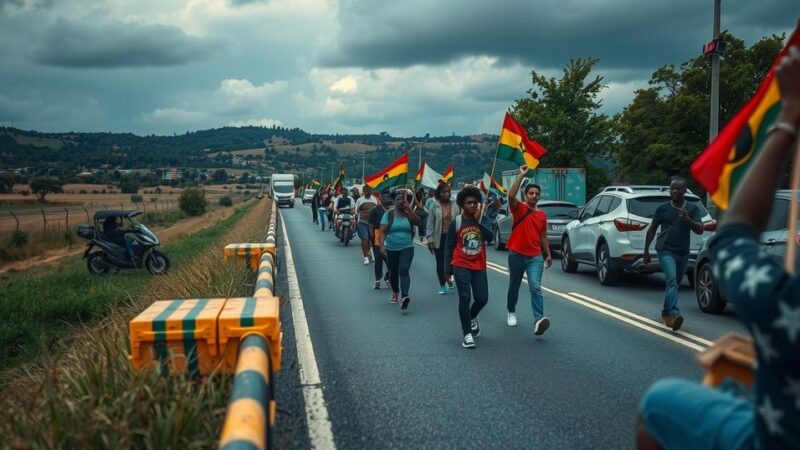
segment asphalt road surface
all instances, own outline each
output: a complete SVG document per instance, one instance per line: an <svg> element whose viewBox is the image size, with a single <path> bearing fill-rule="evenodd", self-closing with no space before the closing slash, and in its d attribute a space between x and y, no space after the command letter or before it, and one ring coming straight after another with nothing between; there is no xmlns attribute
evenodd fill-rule
<svg viewBox="0 0 800 450"><path fill-rule="evenodd" d="M462 349L457 294L439 295L433 255L417 244L411 271L411 304L407 315L389 301L390 289L373 290L373 265L364 266L357 240L345 248L330 231L322 232L310 221L310 210L298 202L294 209L280 209L289 240L336 447L342 449L365 448L633 448L635 418L641 396L654 381L671 375L700 381L702 374L694 355L726 331L744 331L733 311L716 317L699 311L693 291L684 280L679 303L686 320L682 331L675 334L658 323L663 295L663 275L627 276L615 287L600 286L591 268L582 266L577 274L562 273L558 258L544 276L545 314L551 318L551 328L541 337L534 336L528 288L523 282L517 312L520 325L514 328L506 327L507 253L488 248L490 301L480 315L481 334L475 350ZM308 441L279 439L285 446L307 447ZM285 343L287 353L296 349ZM285 378L291 379L292 363Z"/></svg>

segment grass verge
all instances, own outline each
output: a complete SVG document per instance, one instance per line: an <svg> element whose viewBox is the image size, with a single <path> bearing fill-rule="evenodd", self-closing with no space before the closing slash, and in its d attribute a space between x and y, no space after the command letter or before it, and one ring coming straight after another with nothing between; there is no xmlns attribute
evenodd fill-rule
<svg viewBox="0 0 800 450"><path fill-rule="evenodd" d="M266 202L260 202L248 211L240 211L224 221L182 241L169 250L175 259L182 260L169 275L145 281L133 274L117 281L124 286L108 286L94 297L95 301L105 301L105 315L91 309L91 302L84 305L102 322L91 327L64 323L48 316L48 324L67 326L69 337L64 336L53 346L43 349L40 363L22 365L6 375L6 384L0 396L0 431L4 436L4 442L14 448L140 448L155 449L178 448L209 448L216 445L224 416L230 387L230 376L211 376L196 381L180 377L161 378L154 372L135 372L128 361L129 348L127 322L148 304L157 299L177 298L245 296L252 295L254 276L240 264L222 264L222 247L229 242L261 242L266 236Z"/></svg>

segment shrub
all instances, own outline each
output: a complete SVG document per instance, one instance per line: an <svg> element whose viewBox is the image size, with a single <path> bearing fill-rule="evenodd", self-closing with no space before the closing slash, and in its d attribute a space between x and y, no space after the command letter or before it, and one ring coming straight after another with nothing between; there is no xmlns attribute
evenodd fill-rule
<svg viewBox="0 0 800 450"><path fill-rule="evenodd" d="M122 184L121 183L120 188L122 193L129 194L137 194L139 189L139 185L133 182L126 182Z"/></svg>
<svg viewBox="0 0 800 450"><path fill-rule="evenodd" d="M152 197L151 196L150 201L154 203L158 201L158 198L156 197Z"/></svg>
<svg viewBox="0 0 800 450"><path fill-rule="evenodd" d="M141 195L135 194L130 196L130 201L133 203L139 203L143 202L143 196Z"/></svg>
<svg viewBox="0 0 800 450"><path fill-rule="evenodd" d="M229 207L233 205L233 202L230 196L222 196L219 200L219 204L220 206Z"/></svg>
<svg viewBox="0 0 800 450"><path fill-rule="evenodd" d="M251 192L249 190L245 190L242 194L245 196L247 196L251 195Z"/></svg>
<svg viewBox="0 0 800 450"><path fill-rule="evenodd" d="M97 190L92 190L92 194L98 194L101 193Z"/></svg>
<svg viewBox="0 0 800 450"><path fill-rule="evenodd" d="M29 238L28 234L24 231L20 230L15 230L11 236L11 242L14 246L19 247L25 246L29 242Z"/></svg>
<svg viewBox="0 0 800 450"><path fill-rule="evenodd" d="M245 188L241 185L236 185L235 188L237 190L241 190Z"/></svg>
<svg viewBox="0 0 800 450"><path fill-rule="evenodd" d="M101 194L105 194L107 193L106 189L103 189L101 192Z"/></svg>
<svg viewBox="0 0 800 450"><path fill-rule="evenodd" d="M179 201L179 206L182 211L189 216L197 216L205 213L207 206L207 202L205 196L205 191L197 188L188 188L180 194Z"/></svg>
<svg viewBox="0 0 800 450"><path fill-rule="evenodd" d="M79 194L87 194L87 191L83 189L81 189L80 191L79 189Z"/></svg>

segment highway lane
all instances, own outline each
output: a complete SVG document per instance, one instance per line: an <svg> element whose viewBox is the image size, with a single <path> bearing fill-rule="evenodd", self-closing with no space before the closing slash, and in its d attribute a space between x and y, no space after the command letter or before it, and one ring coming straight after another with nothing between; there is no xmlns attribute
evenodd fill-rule
<svg viewBox="0 0 800 450"><path fill-rule="evenodd" d="M294 209L280 209L289 236L337 445L341 448L460 448L471 446L522 448L586 448L631 446L637 404L644 390L656 379L672 375L698 379L702 376L691 348L582 305L546 293L546 312L554 322L544 337L534 338L527 292L521 292L520 327L508 328L505 324L505 294L508 277L501 272L507 255L489 250L494 269L489 271L490 302L480 317L482 332L476 351L461 349L456 293L438 297L434 258L418 246L412 271L411 308L406 316L388 302L389 290L372 290L372 266L363 266L357 245L345 248L328 232L322 232L310 222L308 209L299 205ZM645 300L634 299L644 316L657 317L646 305L657 301L662 291L656 277L619 288L603 288L588 274L564 274L554 265L545 275L545 286L562 293L576 292L617 305L627 305L620 298L633 292L648 292ZM706 330L698 319L696 333L712 338L715 330L736 323L729 317L717 317L719 324ZM690 290L684 290L681 297L688 316ZM625 295L610 295L619 290Z"/></svg>

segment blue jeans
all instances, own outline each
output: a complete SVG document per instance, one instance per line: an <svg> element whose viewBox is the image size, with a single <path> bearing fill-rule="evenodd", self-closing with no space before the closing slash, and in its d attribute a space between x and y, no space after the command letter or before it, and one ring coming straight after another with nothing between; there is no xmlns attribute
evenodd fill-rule
<svg viewBox="0 0 800 450"><path fill-rule="evenodd" d="M535 322L544 317L543 306L543 296L541 287L541 283L544 267L544 259L542 255L531 257L526 256L510 250L508 258L509 272L510 276L507 297L507 308L508 312L514 313L517 305L520 285L524 274L527 274L527 279L531 297L531 303Z"/></svg>
<svg viewBox="0 0 800 450"><path fill-rule="evenodd" d="M670 378L657 381L645 394L641 403L641 411L648 432L664 449L709 450L724 450L751 449L754 445L755 409L753 403L725 390L711 388L686 380Z"/></svg>
<svg viewBox="0 0 800 450"><path fill-rule="evenodd" d="M324 231L325 229L326 220L328 215L328 212L326 208L318 208L317 213L318 211L318 220L321 227L321 230Z"/></svg>
<svg viewBox="0 0 800 450"><path fill-rule="evenodd" d="M663 306L662 313L673 316L679 315L680 311L678 307L678 290L687 268L689 255L681 255L667 250L663 250L657 253L666 281L665 298Z"/></svg>

